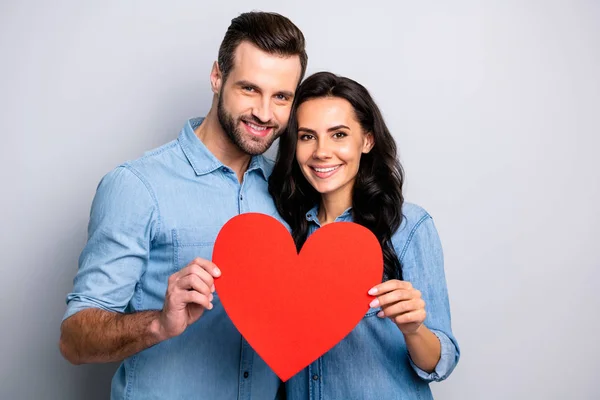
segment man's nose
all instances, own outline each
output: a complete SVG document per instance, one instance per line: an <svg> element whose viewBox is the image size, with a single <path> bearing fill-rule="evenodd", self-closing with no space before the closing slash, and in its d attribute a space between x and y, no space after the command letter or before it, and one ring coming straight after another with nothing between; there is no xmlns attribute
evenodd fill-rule
<svg viewBox="0 0 600 400"><path fill-rule="evenodd" d="M252 113L258 120L265 124L269 123L273 118L273 107L269 98L263 98L257 102L253 108Z"/></svg>

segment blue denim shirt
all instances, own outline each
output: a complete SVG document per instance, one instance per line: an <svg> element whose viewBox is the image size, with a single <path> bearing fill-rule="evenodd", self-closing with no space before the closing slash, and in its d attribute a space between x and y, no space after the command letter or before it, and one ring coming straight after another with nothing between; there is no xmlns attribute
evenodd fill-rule
<svg viewBox="0 0 600 400"><path fill-rule="evenodd" d="M178 138L134 161L125 163L106 175L99 185L92 205L88 233L88 241L81 255L72 293L68 295L65 319L79 311L91 307L122 313L162 309L168 277L197 257L211 259L214 241L222 225L235 215L247 212L258 212L278 217L268 190L267 179L272 169L272 163L261 156L253 157L241 185L233 171L217 160L193 133L203 119L192 119L184 126ZM111 399L207 399L211 400L250 399L275 399L280 380L251 348L232 324L215 293L214 306L180 336L167 340L124 360L112 380ZM248 240L256 240L255 233L249 232Z"/></svg>
<svg viewBox="0 0 600 400"><path fill-rule="evenodd" d="M352 332L331 350L286 382L287 400L355 399L360 400L433 399L428 382L444 380L452 371L459 360L459 347L452 333L449 304L443 264L442 247L432 219L426 211L416 205L405 203L402 210L404 216L402 224L392 237L392 242L403 268L403 278L422 292L427 314L425 325L439 338L441 345L441 357L434 371L428 374L416 366L409 357L403 334L389 318L382 319L376 316L380 308L369 310ZM309 235L320 227L317 217L317 206L305 215L310 224ZM352 221L349 208L335 221Z"/></svg>

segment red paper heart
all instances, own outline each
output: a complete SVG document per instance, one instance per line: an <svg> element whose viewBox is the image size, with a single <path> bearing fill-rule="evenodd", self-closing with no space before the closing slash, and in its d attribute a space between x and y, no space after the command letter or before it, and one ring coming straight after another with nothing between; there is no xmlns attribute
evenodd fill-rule
<svg viewBox="0 0 600 400"><path fill-rule="evenodd" d="M216 280L216 289L224 308L236 327L252 347L284 382L336 345L357 325L368 310L371 299L367 291L380 282L383 270L383 256L378 240L368 229L355 223L343 222L328 224L311 235L298 255L291 235L277 219L262 214L248 213L234 217L226 223L217 236L213 252L213 261L222 271L222 276Z"/></svg>

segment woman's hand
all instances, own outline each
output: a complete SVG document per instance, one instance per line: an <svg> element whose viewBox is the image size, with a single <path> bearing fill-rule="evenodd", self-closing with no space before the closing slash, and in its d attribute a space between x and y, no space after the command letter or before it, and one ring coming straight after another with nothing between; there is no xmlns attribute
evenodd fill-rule
<svg viewBox="0 0 600 400"><path fill-rule="evenodd" d="M380 318L386 317L391 319L397 325L404 335L411 335L416 333L423 324L426 317L425 303L421 296L421 292L413 287L410 282L397 280L389 280L370 289L368 293L376 298L370 303L370 307L375 308L381 306L382 310L376 315Z"/></svg>

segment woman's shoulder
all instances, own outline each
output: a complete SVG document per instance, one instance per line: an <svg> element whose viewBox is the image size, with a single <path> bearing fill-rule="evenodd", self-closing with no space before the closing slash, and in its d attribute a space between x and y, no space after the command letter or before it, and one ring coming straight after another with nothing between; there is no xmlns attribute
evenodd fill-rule
<svg viewBox="0 0 600 400"><path fill-rule="evenodd" d="M401 212L402 214L402 222L399 228L396 233L408 229L410 230L425 220L432 218L430 214L422 207L414 203L404 202Z"/></svg>
<svg viewBox="0 0 600 400"><path fill-rule="evenodd" d="M402 207L402 221L400 226L392 236L392 243L399 256L403 253L411 241L418 240L420 236L424 236L437 235L431 215L422 207L416 204L405 202Z"/></svg>

